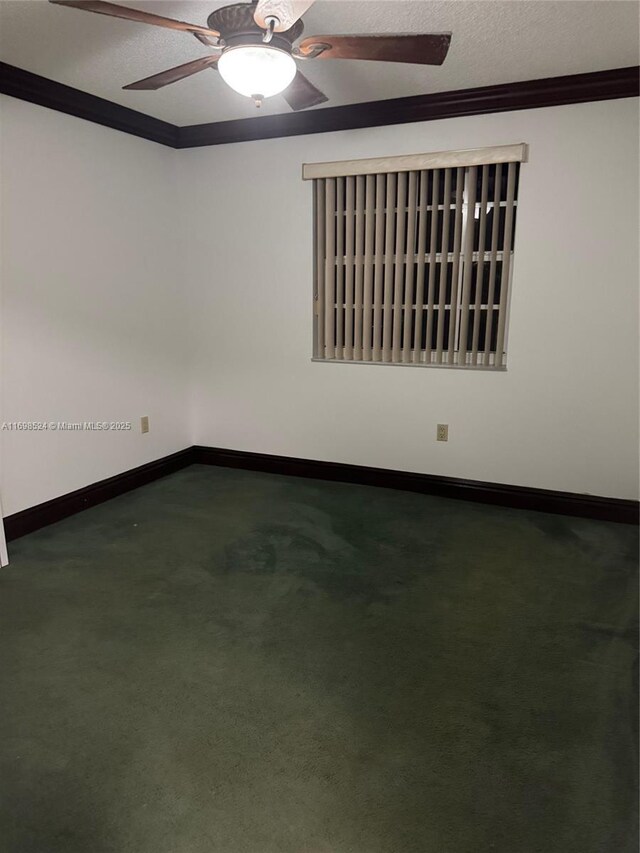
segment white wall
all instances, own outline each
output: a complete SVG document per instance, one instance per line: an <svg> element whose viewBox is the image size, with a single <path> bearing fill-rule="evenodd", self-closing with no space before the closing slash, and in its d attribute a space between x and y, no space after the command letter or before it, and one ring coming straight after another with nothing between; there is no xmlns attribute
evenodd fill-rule
<svg viewBox="0 0 640 853"><path fill-rule="evenodd" d="M1 102L2 243L1 247L2 323L2 421L133 421L133 432L0 432L2 455L1 494L6 515L186 447L191 443L185 411L184 289L174 227L176 222L175 169L177 151L7 97ZM149 414L152 431L147 435L140 434L139 418Z"/></svg>
<svg viewBox="0 0 640 853"><path fill-rule="evenodd" d="M0 431L2 507L6 515L175 451L193 443L627 498L638 495L638 102L626 100L181 151L176 151L10 98L1 99L2 247L2 366L1 421L134 421L132 433ZM483 146L524 141L530 143L530 161L522 170L507 373L311 363L311 186L300 179L301 162ZM435 443L435 424L450 423L449 443ZM140 415L151 416L151 434L139 434Z"/></svg>
<svg viewBox="0 0 640 853"><path fill-rule="evenodd" d="M626 498L638 497L638 102L631 99L181 151L178 162L184 246L191 307L192 362L190 389L196 443L239 449ZM507 373L311 363L312 210L310 184L301 182L301 162L477 147L525 141L530 144L530 161L521 172ZM435 443L436 422L450 423L449 443Z"/></svg>

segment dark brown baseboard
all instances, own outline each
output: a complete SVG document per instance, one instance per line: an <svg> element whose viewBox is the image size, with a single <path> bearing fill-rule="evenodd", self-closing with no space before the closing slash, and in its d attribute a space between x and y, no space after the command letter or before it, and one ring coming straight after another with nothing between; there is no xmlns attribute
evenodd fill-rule
<svg viewBox="0 0 640 853"><path fill-rule="evenodd" d="M200 446L193 446L192 450L194 463L247 469L256 471L390 488L513 508L531 510L632 524L638 524L640 504L636 501L494 483L346 464L286 457Z"/></svg>
<svg viewBox="0 0 640 853"><path fill-rule="evenodd" d="M192 463L193 457L193 448L186 449L58 497L8 516L4 518L5 534L8 541L15 539L153 481L183 468Z"/></svg>
<svg viewBox="0 0 640 853"><path fill-rule="evenodd" d="M302 459L203 446L194 446L8 516L4 520L6 539L10 541L134 489L193 464L205 464L300 477L388 488L501 506L632 524L639 524L639 503L635 501L493 483L315 460Z"/></svg>

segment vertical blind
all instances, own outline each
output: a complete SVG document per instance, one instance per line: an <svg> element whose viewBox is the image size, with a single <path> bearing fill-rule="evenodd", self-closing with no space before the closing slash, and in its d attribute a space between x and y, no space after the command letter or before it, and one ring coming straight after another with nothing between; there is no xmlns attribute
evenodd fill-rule
<svg viewBox="0 0 640 853"><path fill-rule="evenodd" d="M314 358L321 360L502 369L506 364L506 336L520 163L526 159L525 144L469 151L305 165L302 177L314 181Z"/></svg>

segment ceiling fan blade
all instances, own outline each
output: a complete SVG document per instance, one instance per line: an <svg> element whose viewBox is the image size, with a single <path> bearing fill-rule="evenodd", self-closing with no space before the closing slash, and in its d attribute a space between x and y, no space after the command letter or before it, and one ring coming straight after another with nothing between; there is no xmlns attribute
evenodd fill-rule
<svg viewBox="0 0 640 853"><path fill-rule="evenodd" d="M307 37L298 46L299 55L322 59L355 59L435 65L441 65L446 57L451 39L451 33L431 34L361 35L320 35ZM327 46L319 52L317 46Z"/></svg>
<svg viewBox="0 0 640 853"><path fill-rule="evenodd" d="M205 36L218 37L219 33L206 27L200 26L164 17L100 0L50 0L51 3L129 20L176 30L180 30Z"/></svg>
<svg viewBox="0 0 640 853"><path fill-rule="evenodd" d="M317 88L298 70L290 86L281 93L291 108L295 111L306 109L328 101L327 96Z"/></svg>
<svg viewBox="0 0 640 853"><path fill-rule="evenodd" d="M195 74L209 67L214 67L220 56L208 56L203 57L143 79L123 87L125 90L155 90Z"/></svg>
<svg viewBox="0 0 640 853"><path fill-rule="evenodd" d="M257 6L253 16L255 21L262 29L268 29L266 18L271 17L276 18L278 22L274 28L275 32L282 32L291 28L311 6L315 0L258 0Z"/></svg>

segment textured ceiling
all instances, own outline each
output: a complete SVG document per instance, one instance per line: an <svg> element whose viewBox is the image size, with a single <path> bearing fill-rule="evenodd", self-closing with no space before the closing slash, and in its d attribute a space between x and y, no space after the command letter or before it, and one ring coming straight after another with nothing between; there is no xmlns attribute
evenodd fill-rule
<svg viewBox="0 0 640 853"><path fill-rule="evenodd" d="M473 0L384 0L318 0L304 17L305 33L453 32L452 46L441 68L340 60L301 62L305 74L329 96L330 106L636 65L639 61L638 2L611 0ZM0 60L176 124L177 126L256 116L252 102L228 89L216 71L209 70L155 92L121 91L123 85L211 52L191 35L56 6L42 0L0 0ZM227 3L163 0L132 2L123 4L202 25L211 11ZM284 101L279 96L266 101L260 114L290 112Z"/></svg>

